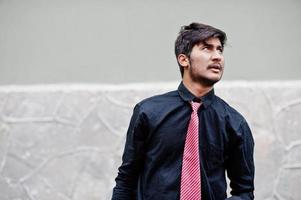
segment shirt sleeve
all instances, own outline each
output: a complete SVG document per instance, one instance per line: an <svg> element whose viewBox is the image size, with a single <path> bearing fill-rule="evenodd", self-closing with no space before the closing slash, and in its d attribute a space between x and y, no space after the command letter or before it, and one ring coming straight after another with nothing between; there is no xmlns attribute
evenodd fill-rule
<svg viewBox="0 0 301 200"><path fill-rule="evenodd" d="M253 156L254 148L254 142L251 131L245 119L240 125L238 131L234 134L237 136L234 143L231 146L226 166L227 170L227 174L230 180L231 195L234 195L228 199L250 200L254 200L254 170L255 172Z"/></svg>
<svg viewBox="0 0 301 200"><path fill-rule="evenodd" d="M139 104L137 104L134 109L133 113L127 133L126 141L124 151L122 158L122 163L118 170L118 174L115 180L116 181L116 185L113 190L112 200L135 200L136 198L138 178L142 167L144 155L144 149L145 137L147 132L147 128L145 124L144 115L141 111Z"/></svg>

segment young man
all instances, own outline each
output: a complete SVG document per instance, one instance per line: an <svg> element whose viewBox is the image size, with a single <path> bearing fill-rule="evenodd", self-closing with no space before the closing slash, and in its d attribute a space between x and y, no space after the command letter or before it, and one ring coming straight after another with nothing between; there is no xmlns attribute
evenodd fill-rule
<svg viewBox="0 0 301 200"><path fill-rule="evenodd" d="M187 26L183 26L175 42L175 52L182 76L182 81L177 90L165 94L152 97L142 101L135 106L127 135L122 164L119 169L115 187L113 191L113 200L177 200L223 200L227 198L226 191L227 186L225 176L225 171L230 179L231 195L228 199L245 200L254 199L254 173L253 150L254 144L252 135L247 123L243 116L214 94L213 85L221 79L224 68L223 50L227 35L222 31L211 26L197 23L193 23Z"/></svg>

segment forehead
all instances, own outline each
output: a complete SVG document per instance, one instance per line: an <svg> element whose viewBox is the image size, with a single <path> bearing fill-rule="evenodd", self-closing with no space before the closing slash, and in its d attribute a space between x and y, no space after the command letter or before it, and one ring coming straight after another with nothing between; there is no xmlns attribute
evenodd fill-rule
<svg viewBox="0 0 301 200"><path fill-rule="evenodd" d="M196 45L199 45L197 46L202 45L206 45L210 44L208 45L218 46L222 46L220 39L216 37L211 37L207 39L203 41L202 41Z"/></svg>

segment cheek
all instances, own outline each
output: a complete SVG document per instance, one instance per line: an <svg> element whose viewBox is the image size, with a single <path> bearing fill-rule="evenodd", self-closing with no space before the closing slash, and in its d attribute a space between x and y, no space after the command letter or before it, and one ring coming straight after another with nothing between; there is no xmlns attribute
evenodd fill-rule
<svg viewBox="0 0 301 200"><path fill-rule="evenodd" d="M225 65L225 61L226 60L222 59L221 63L224 68Z"/></svg>
<svg viewBox="0 0 301 200"><path fill-rule="evenodd" d="M210 54L207 54L203 52L195 52L197 51L193 52L192 53L190 57L190 65L194 68L202 69L200 68L206 68L210 61Z"/></svg>
<svg viewBox="0 0 301 200"><path fill-rule="evenodd" d="M208 63L205 59L196 59L192 64L193 68L195 68L199 70L201 70L207 67Z"/></svg>

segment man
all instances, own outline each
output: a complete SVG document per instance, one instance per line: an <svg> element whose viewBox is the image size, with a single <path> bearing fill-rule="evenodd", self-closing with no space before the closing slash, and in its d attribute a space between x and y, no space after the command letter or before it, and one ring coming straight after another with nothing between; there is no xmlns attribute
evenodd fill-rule
<svg viewBox="0 0 301 200"><path fill-rule="evenodd" d="M224 68L223 50L227 35L222 31L211 26L197 23L193 23L187 26L183 26L175 42L175 52L182 76L182 81L177 90L165 94L152 97L142 101L135 106L127 135L122 164L119 169L115 187L113 191L113 200L190 200L223 200L227 198L226 190L227 186L225 176L225 171L230 179L231 195L228 199L245 200L254 199L254 173L253 150L254 144L251 132L243 116L214 94L213 85L221 79Z"/></svg>

